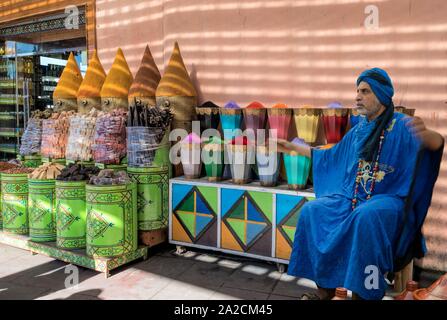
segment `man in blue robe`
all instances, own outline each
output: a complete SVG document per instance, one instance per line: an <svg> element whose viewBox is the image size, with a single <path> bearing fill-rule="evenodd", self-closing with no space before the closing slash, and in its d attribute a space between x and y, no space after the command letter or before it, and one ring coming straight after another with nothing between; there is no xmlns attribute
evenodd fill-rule
<svg viewBox="0 0 447 320"><path fill-rule="evenodd" d="M278 140L279 152L294 151L312 158L314 190L317 199L306 204L301 211L289 264L288 274L313 280L319 288L317 296L304 295L308 298L332 299L336 287L344 287L363 299L382 299L386 289L385 274L401 270L414 257L422 257L426 250L421 228L431 201L432 192L438 173L445 139L438 133L427 129L421 119L395 112L392 99L394 92L391 80L384 70L375 68L362 72L357 81L357 110L363 117L355 127L350 130L340 142L330 149L320 149L294 145L284 140Z"/></svg>

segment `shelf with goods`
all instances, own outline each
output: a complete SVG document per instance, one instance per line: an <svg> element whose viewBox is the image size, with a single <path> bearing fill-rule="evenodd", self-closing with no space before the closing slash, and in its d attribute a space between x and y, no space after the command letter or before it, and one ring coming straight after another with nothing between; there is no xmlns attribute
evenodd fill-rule
<svg viewBox="0 0 447 320"><path fill-rule="evenodd" d="M4 160L8 160L15 157L18 152L20 143L20 138L26 126L29 113L34 106L35 100L34 96L35 90L35 57L0 56L0 157Z"/></svg>

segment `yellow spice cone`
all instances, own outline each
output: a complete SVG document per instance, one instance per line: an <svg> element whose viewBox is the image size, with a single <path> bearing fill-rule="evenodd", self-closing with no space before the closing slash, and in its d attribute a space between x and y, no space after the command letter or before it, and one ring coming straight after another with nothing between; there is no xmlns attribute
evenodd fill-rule
<svg viewBox="0 0 447 320"><path fill-rule="evenodd" d="M95 50L92 57L90 61L86 72L85 77L81 84L77 94L77 98L99 98L101 97L100 93L106 78L106 74L97 54L97 51Z"/></svg>
<svg viewBox="0 0 447 320"><path fill-rule="evenodd" d="M100 93L101 98L122 98L127 100L129 92L129 89L132 83L133 79L132 73L129 68L121 48L119 48L112 66L106 78Z"/></svg>
<svg viewBox="0 0 447 320"><path fill-rule="evenodd" d="M76 61L74 57L73 53L70 53L67 63L62 73L56 88L53 93L53 100L62 99L76 99L78 90L82 82L82 76Z"/></svg>
<svg viewBox="0 0 447 320"><path fill-rule="evenodd" d="M151 101L155 102L155 93L158 85L160 81L161 77L160 73L151 53L148 45L146 48L139 69L131 86L129 92L129 105L133 100L135 98L151 98Z"/></svg>
<svg viewBox="0 0 447 320"><path fill-rule="evenodd" d="M197 95L196 91L192 83L182 58L179 47L177 42L175 42L174 49L169 62L165 69L163 77L161 79L156 91L156 97L162 97L179 96L196 97Z"/></svg>

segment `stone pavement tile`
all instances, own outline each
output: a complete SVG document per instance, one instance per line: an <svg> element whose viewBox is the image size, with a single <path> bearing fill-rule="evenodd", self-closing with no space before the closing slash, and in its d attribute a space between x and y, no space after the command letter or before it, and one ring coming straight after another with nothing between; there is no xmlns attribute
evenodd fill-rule
<svg viewBox="0 0 447 320"><path fill-rule="evenodd" d="M165 277L174 278L181 274L195 264L195 261L189 260L173 257L157 256L153 256L144 261L134 265L134 270L140 270L144 271Z"/></svg>
<svg viewBox="0 0 447 320"><path fill-rule="evenodd" d="M25 254L29 254L29 252L28 251L12 247L4 244L0 244L0 263L3 262L7 262L13 259L24 255Z"/></svg>
<svg viewBox="0 0 447 320"><path fill-rule="evenodd" d="M176 279L191 284L199 286L206 288L210 288L219 287L235 272L235 269L225 267L219 265L214 262L196 262L187 270L176 277Z"/></svg>
<svg viewBox="0 0 447 320"><path fill-rule="evenodd" d="M101 289L81 290L77 288L73 287L74 288L61 290L54 292L48 292L37 299L38 300L101 300L99 297L102 291Z"/></svg>
<svg viewBox="0 0 447 320"><path fill-rule="evenodd" d="M20 276L14 279L14 283L20 285L38 287L47 288L51 288L52 291L57 291L65 288L66 284L65 284L68 277L68 281L74 275L72 269L76 267L61 261L54 260L34 267L20 273ZM86 278L81 268L77 268L79 277L79 281L84 281Z"/></svg>
<svg viewBox="0 0 447 320"><path fill-rule="evenodd" d="M295 297L286 296L271 294L268 298L268 300L297 300L297 298Z"/></svg>
<svg viewBox="0 0 447 320"><path fill-rule="evenodd" d="M266 293L256 291L246 290L233 288L223 287L219 287L216 291L210 298L210 300L265 300L270 296Z"/></svg>
<svg viewBox="0 0 447 320"><path fill-rule="evenodd" d="M307 279L301 278L297 278L286 274L282 274L280 278L273 291L273 294L294 297L299 297L305 293L316 293L317 289L316 284L312 281Z"/></svg>
<svg viewBox="0 0 447 320"><path fill-rule="evenodd" d="M142 300L146 300L150 299L166 287L167 287L172 280L172 278L166 277L140 270L136 270L127 277L103 289L104 290L97 296L102 299L121 299Z"/></svg>
<svg viewBox="0 0 447 320"><path fill-rule="evenodd" d="M38 270L47 270L48 266L53 267L59 267L64 264L59 261L44 256L36 255L32 256L29 252L25 252L24 254L11 260L6 262L0 263L0 280L7 281L11 281L25 275L29 275L34 273Z"/></svg>
<svg viewBox="0 0 447 320"><path fill-rule="evenodd" d="M11 282L0 281L0 300L31 300L36 299L45 294L49 289L44 288L24 286L18 285Z"/></svg>
<svg viewBox="0 0 447 320"><path fill-rule="evenodd" d="M198 286L193 285L183 282L180 280L172 280L168 285L151 298L151 300L208 300L215 292L217 288L205 288Z"/></svg>
<svg viewBox="0 0 447 320"><path fill-rule="evenodd" d="M106 279L103 273L98 272L94 270L83 268L79 268L79 285L65 288L65 278L61 279L62 286L57 283L53 284L52 289L44 296L40 299L50 300L57 299L68 299L72 296L79 296L77 295L89 296L93 299L126 299L123 293L123 290L120 292L115 289L108 289L117 284L123 285L122 284L121 280L127 279L136 269L128 268L113 275ZM61 272L60 277L68 276Z"/></svg>
<svg viewBox="0 0 447 320"><path fill-rule="evenodd" d="M220 258L217 262L218 265L221 266L228 268L235 269L239 268L244 265L243 264L242 262L235 261L223 258Z"/></svg>
<svg viewBox="0 0 447 320"><path fill-rule="evenodd" d="M234 272L229 278L224 281L223 287L237 288L243 288L247 290L257 291L267 293L271 293L276 283L280 277L280 274L271 266L267 264L247 262Z"/></svg>

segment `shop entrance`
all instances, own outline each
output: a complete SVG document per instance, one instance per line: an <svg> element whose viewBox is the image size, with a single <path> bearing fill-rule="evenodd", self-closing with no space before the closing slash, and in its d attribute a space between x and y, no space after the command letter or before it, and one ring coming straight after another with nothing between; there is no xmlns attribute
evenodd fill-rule
<svg viewBox="0 0 447 320"><path fill-rule="evenodd" d="M85 17L84 12L80 11L76 27L67 28L66 21L67 17L65 13L54 14L47 16L30 19L5 26L0 25L0 160L7 160L17 157L21 137L33 110L43 110L47 108L53 108L52 95L71 51L74 55L84 76L87 65L87 44L85 30Z"/></svg>

